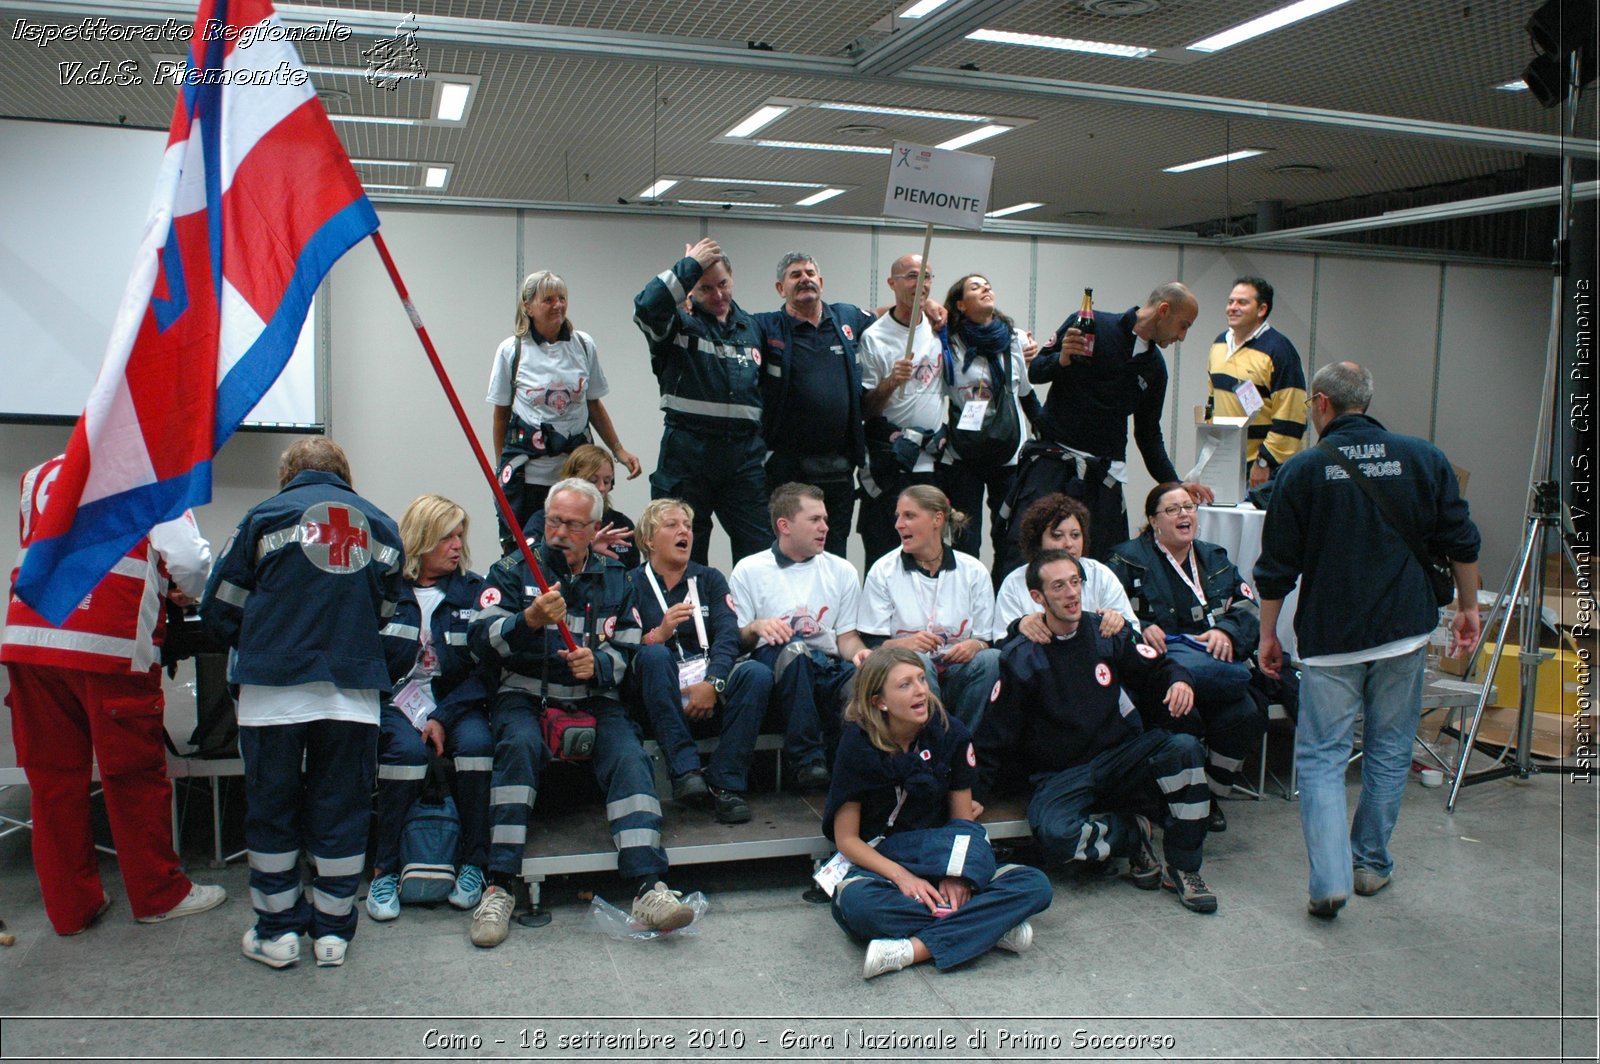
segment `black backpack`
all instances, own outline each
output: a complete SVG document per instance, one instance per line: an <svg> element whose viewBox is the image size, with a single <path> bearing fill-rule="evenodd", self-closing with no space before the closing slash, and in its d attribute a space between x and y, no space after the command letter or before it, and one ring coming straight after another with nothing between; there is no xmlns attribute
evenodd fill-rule
<svg viewBox="0 0 1600 1064"><path fill-rule="evenodd" d="M964 406L953 395L948 401L947 430L948 448L958 460L989 466L1004 466L1016 454L1022 438L1022 430L1009 380L1005 378L1003 388L996 385L1004 376L995 369L992 360L983 355L977 355L990 363L991 398L979 427L972 429L958 429ZM955 356L945 339L945 357L953 363ZM1000 357L1009 357L1009 350Z"/></svg>

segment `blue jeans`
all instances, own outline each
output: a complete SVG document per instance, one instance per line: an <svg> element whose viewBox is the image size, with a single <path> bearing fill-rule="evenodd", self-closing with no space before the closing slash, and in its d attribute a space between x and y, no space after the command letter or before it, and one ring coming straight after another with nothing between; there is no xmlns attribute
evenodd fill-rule
<svg viewBox="0 0 1600 1064"><path fill-rule="evenodd" d="M748 659L735 665L709 722L717 725L718 742L706 770L706 780L716 788L741 794L748 789L748 771L773 684L771 668L759 662ZM678 659L666 646L650 645L639 648L630 670L653 733L667 761L669 773L675 779L701 769L700 756L692 733L702 722L692 722L684 715L679 685Z"/></svg>
<svg viewBox="0 0 1600 1064"><path fill-rule="evenodd" d="M752 653L752 658L773 671L772 704L784 721L785 732L783 757L791 773L811 764L831 765L842 729L841 714L853 688L854 665L809 648L797 637L781 647L760 643Z"/></svg>
<svg viewBox="0 0 1600 1064"><path fill-rule="evenodd" d="M1346 666L1303 668L1301 681L1300 712L1296 727L1295 757L1300 789L1301 818L1310 866L1309 894L1314 899L1349 896L1355 864L1387 876L1394 867L1387 846L1396 822L1410 768L1424 682L1425 647L1402 656ZM1347 827L1346 772L1358 710L1364 713L1360 795L1353 823Z"/></svg>
<svg viewBox="0 0 1600 1064"><path fill-rule="evenodd" d="M921 654L930 689L938 696L949 714L961 720L972 734L976 735L984 712L1000 679L1000 651L994 648L987 648L974 655L973 659L965 663L940 666L929 654Z"/></svg>

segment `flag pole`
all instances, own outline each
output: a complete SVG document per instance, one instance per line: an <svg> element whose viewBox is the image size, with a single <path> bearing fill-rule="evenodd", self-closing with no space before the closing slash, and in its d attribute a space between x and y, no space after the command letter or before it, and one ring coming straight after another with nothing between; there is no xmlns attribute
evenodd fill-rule
<svg viewBox="0 0 1600 1064"><path fill-rule="evenodd" d="M927 222L925 229L921 260L912 311L902 358L908 361L912 355L915 331L921 321L922 307L927 297L923 293L923 279L927 274L929 257L933 232L933 222ZM904 396L909 385L909 380L900 385L900 396Z"/></svg>
<svg viewBox="0 0 1600 1064"><path fill-rule="evenodd" d="M522 529L474 432L437 352L391 256L380 231L373 231L371 237L407 314L476 458L481 471L489 484L500 512L507 526L512 530L518 547L541 593L548 592L550 587L530 548ZM555 622L570 652L579 649L563 619Z"/></svg>

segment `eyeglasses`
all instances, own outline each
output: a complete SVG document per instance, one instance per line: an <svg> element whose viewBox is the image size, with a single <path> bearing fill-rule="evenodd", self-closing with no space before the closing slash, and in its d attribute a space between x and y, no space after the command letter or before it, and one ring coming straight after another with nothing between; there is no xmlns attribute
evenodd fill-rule
<svg viewBox="0 0 1600 1064"><path fill-rule="evenodd" d="M892 275L890 279L897 280L904 280L909 279L913 280L932 281L935 275L931 272L921 273L923 274L911 273L907 273Z"/></svg>
<svg viewBox="0 0 1600 1064"><path fill-rule="evenodd" d="M1308 410L1313 406L1316 398L1326 393L1314 393L1308 397L1305 405Z"/></svg>
<svg viewBox="0 0 1600 1064"><path fill-rule="evenodd" d="M554 531L565 530L575 532L579 532L591 526L595 522L589 521L567 520L547 515L544 522L548 531Z"/></svg>
<svg viewBox="0 0 1600 1064"><path fill-rule="evenodd" d="M1195 503L1186 503L1184 504L1178 504L1162 508L1159 512L1170 518L1174 518L1184 514L1192 514L1196 512L1198 508Z"/></svg>

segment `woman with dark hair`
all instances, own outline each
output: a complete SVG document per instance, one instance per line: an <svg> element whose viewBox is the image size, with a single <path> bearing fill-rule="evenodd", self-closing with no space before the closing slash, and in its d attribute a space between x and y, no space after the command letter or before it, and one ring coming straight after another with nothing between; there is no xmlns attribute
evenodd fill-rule
<svg viewBox="0 0 1600 1064"><path fill-rule="evenodd" d="M1029 918L1050 906L1053 886L1039 869L1011 864L998 867L971 796L977 765L969 733L960 721L948 716L928 686L920 658L908 649L884 646L865 659L857 673L823 818L823 831L835 842L846 869L830 864L834 919L851 935L868 943L863 972L866 979L930 960L942 971L997 948L1020 953L1032 946L1033 931Z"/></svg>
<svg viewBox="0 0 1600 1064"><path fill-rule="evenodd" d="M1011 488L1019 453L1029 433L1028 425L1040 406L1028 378L1027 365L1036 347L1024 331L1016 328L1012 319L997 309L993 287L984 275L968 274L951 286L944 301L947 312L943 373L949 410L947 429L949 438L940 469L940 483L956 508L974 517L955 545L958 550L977 557L981 548L984 495L987 490L991 522L990 536L997 560L1003 552L1006 528L999 511ZM998 584L999 571L992 578Z"/></svg>
<svg viewBox="0 0 1600 1064"><path fill-rule="evenodd" d="M615 465L610 454L594 444L582 444L572 451L560 468L558 479L579 478L593 484L601 493L604 509L595 537L591 544L592 549L632 566L636 559L633 539L635 527L631 519L613 508L610 493L615 484ZM544 541L545 515L542 505L524 524L524 535L532 546Z"/></svg>
<svg viewBox="0 0 1600 1064"><path fill-rule="evenodd" d="M1012 622L1031 617L1034 621L1024 621L1022 631L1036 642L1047 642L1052 636L1036 603L1029 595L1025 580L1027 565L1046 549L1063 549L1079 561L1083 570L1082 609L1100 614L1099 633L1109 637L1130 624L1136 633L1140 625L1120 581L1107 566L1087 556L1091 518L1083 502L1061 493L1053 493L1036 500L1022 516L1019 539L1025 562L1006 576L998 591L992 640L998 645Z"/></svg>
<svg viewBox="0 0 1600 1064"><path fill-rule="evenodd" d="M1209 750L1206 773L1214 797L1207 829L1222 832L1227 824L1215 797L1229 794L1245 757L1258 745L1267 721L1248 691L1251 674L1248 662L1259 642L1259 609L1255 594L1222 547L1198 540L1198 505L1183 484L1168 481L1150 490L1145 503L1146 526L1137 537L1114 548L1109 565L1123 585L1142 625L1142 641L1160 655L1169 653L1194 676L1196 712L1174 722L1158 707L1140 707L1148 725L1193 731L1204 739Z"/></svg>

